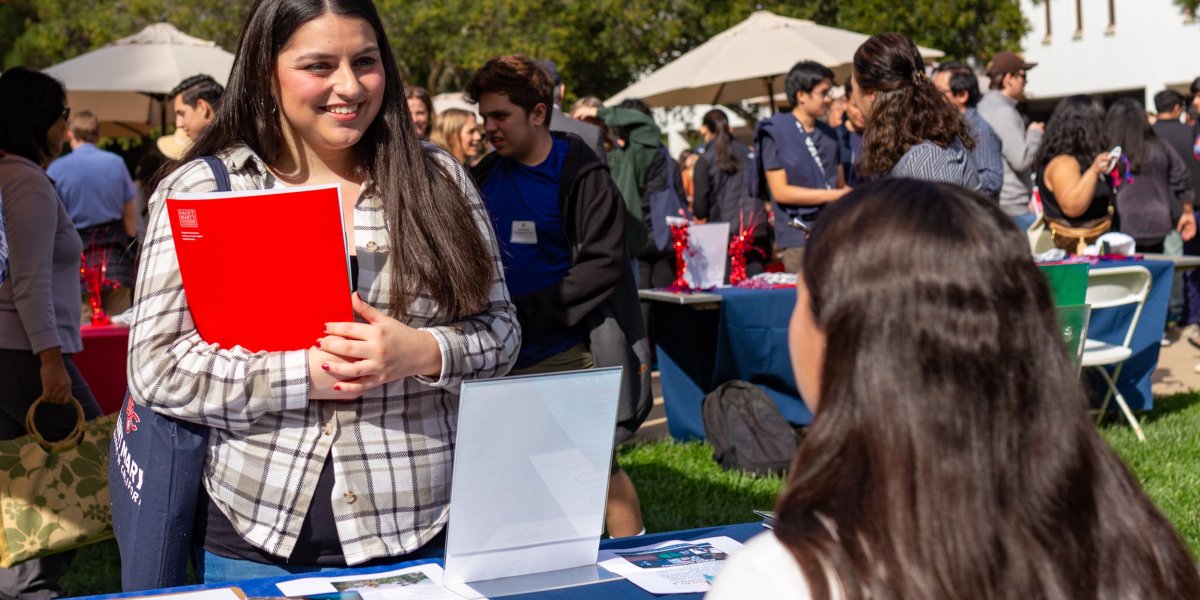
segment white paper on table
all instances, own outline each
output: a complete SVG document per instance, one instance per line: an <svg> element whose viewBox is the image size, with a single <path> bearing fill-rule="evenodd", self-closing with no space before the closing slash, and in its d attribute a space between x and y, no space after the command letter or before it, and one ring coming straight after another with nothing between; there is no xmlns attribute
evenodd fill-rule
<svg viewBox="0 0 1200 600"><path fill-rule="evenodd" d="M489 580L594 565L602 527L621 377L620 367L582 371L464 382L460 401L445 562L447 584Z"/></svg>
<svg viewBox="0 0 1200 600"><path fill-rule="evenodd" d="M704 593L710 589L712 580L720 570L729 554L741 548L742 544L728 537L719 536L692 541L673 540L654 545L628 549L601 551L599 555L600 566L616 574L621 575L646 591L655 594Z"/></svg>
<svg viewBox="0 0 1200 600"><path fill-rule="evenodd" d="M686 266L685 279L690 286L697 289L707 289L720 286L724 283L729 240L730 222L719 222L721 223L691 224L688 228L688 247L685 257Z"/></svg>
<svg viewBox="0 0 1200 600"><path fill-rule="evenodd" d="M282 582L276 585L284 595L291 597L316 595L355 590L364 600L456 600L483 598L480 594L469 595L474 591L458 587L457 594L443 587L443 568L435 562L386 572L332 577L312 577Z"/></svg>

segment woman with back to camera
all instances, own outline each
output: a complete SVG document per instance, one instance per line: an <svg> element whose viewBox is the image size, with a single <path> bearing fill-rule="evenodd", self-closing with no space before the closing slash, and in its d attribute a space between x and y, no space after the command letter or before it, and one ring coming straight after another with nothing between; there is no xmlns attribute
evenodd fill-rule
<svg viewBox="0 0 1200 600"><path fill-rule="evenodd" d="M797 285L797 301L789 330L789 348L799 391L815 415L776 505L776 528L749 541L719 575L708 598L836 598L1005 599L1200 598L1200 576L1186 546L1089 420L1085 394L1063 344L1047 282L1032 261L1020 233L993 200L956 186L894 179L863 185L834 205L814 228Z"/></svg>
<svg viewBox="0 0 1200 600"><path fill-rule="evenodd" d="M1043 217L1057 247L1075 254L1082 254L1085 247L1113 226L1114 196L1108 173L1111 160L1105 144L1103 107L1095 97L1077 94L1059 101L1046 126L1044 137L1035 162L1036 178L1044 212Z"/></svg>
<svg viewBox="0 0 1200 600"><path fill-rule="evenodd" d="M0 203L9 251L9 278L0 282L0 383L0 440L10 440L26 435L25 418L30 407L40 396L44 402L36 410L37 427L47 440L60 440L69 434L76 422L76 411L70 404L73 396L83 408L87 420L100 416L102 412L71 356L83 349L80 327L81 312L80 263L83 244L45 168L62 148L70 110L62 84L41 72L18 67L0 74ZM67 571L73 552L28 561L0 571L0 595L16 598L49 598L59 596L58 579Z"/></svg>
<svg viewBox="0 0 1200 600"><path fill-rule="evenodd" d="M754 276L764 271L766 261L771 255L765 204L749 194L749 179L753 171L750 148L732 136L726 114L721 109L712 109L703 116L700 131L706 143L693 172L695 194L692 211L699 222L729 222L731 238L739 235L742 230L754 229L746 255L746 276Z"/></svg>
<svg viewBox="0 0 1200 600"><path fill-rule="evenodd" d="M457 161L419 138L413 126L392 51L371 0L257 0L242 31L222 110L196 141L180 165L162 181L152 199L150 229L138 279L136 313L130 335L130 391L137 402L161 413L210 427L204 482L201 574L208 583L424 556L437 551L448 514L449 486L458 385L465 379L506 374L519 347L519 328L506 289L490 222L475 190ZM179 191L213 191L213 175L200 157L214 154L228 167L233 190L279 189L298 185L335 184L340 186L355 289L351 301L360 323L331 323L313 348L253 353L209 345L196 331L182 287L164 199ZM263 304L296 300L265 297Z"/></svg>
<svg viewBox="0 0 1200 600"><path fill-rule="evenodd" d="M857 174L867 178L886 176L903 177L956 184L977 190L980 186L977 170L968 150L975 145L966 123L957 110L946 101L925 73L925 65L915 44L906 36L896 33L885 33L872 36L857 49L853 58L852 99L865 118L865 132L862 138L863 157L856 167Z"/></svg>
<svg viewBox="0 0 1200 600"><path fill-rule="evenodd" d="M474 113L461 109L451 108L442 112L432 130L429 139L433 143L444 149L465 166L469 166L480 157L482 137Z"/></svg>
<svg viewBox="0 0 1200 600"><path fill-rule="evenodd" d="M1130 98L1120 98L1109 107L1105 120L1105 129L1109 143L1121 147L1123 155L1116 167L1114 186L1116 186L1116 209L1120 224L1120 231L1134 238L1139 253L1162 253L1168 234L1177 229L1185 242L1191 240L1197 231L1193 210L1195 191L1191 187L1186 165L1170 145L1157 136L1147 119L1140 103Z"/></svg>

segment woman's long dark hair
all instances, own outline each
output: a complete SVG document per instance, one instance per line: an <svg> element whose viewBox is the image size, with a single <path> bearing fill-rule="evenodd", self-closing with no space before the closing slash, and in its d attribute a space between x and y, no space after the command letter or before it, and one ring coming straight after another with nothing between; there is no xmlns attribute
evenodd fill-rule
<svg viewBox="0 0 1200 600"><path fill-rule="evenodd" d="M994 201L959 187L901 179L888 179L862 186L827 208L809 241L801 274L810 294L812 317L827 336L818 409L777 504L776 534L797 559L816 598L831 598L831 587L842 587L846 598L999 599L1200 598L1200 576L1183 542L1088 419L1086 398L1064 346L1046 280L1031 260L1025 242Z"/></svg>
<svg viewBox="0 0 1200 600"><path fill-rule="evenodd" d="M58 154L59 148L51 148L46 134L56 121L62 118L65 107L66 93L62 84L48 75L22 67L17 67L0 74L0 149L7 153L21 156L37 164L41 164Z"/></svg>
<svg viewBox="0 0 1200 600"><path fill-rule="evenodd" d="M704 114L702 121L703 126L714 135L714 147L716 154L716 165L723 173L730 174L737 172L741 167L741 161L734 153L732 143L732 136L727 117L721 109L713 109Z"/></svg>
<svg viewBox="0 0 1200 600"><path fill-rule="evenodd" d="M944 147L950 146L957 139L967 149L974 148L974 141L964 120L955 107L948 103L925 73L925 66L917 47L910 38L898 33L883 33L871 37L856 50L853 60L853 77L863 92L877 92L862 142L864 159L856 169L862 175L877 175L890 171L909 148L927 140Z"/></svg>
<svg viewBox="0 0 1200 600"><path fill-rule="evenodd" d="M1045 133L1035 164L1042 168L1058 156L1066 155L1073 156L1085 170L1091 164L1097 155L1107 150L1104 128L1104 111L1098 99L1088 95L1074 95L1061 100L1056 106L1046 126Z"/></svg>
<svg viewBox="0 0 1200 600"><path fill-rule="evenodd" d="M434 150L424 150L412 122L397 65L376 8L371 0L256 0L240 34L236 56L220 109L183 158L181 164L244 143L270 165L287 149L274 90L277 56L297 28L327 13L361 19L370 24L376 37L385 73L385 87L380 111L356 147L361 161L361 175L372 183L369 192L381 198L391 246L391 313L399 316L423 290L437 302L440 315L451 318L474 314L486 304L494 272L491 254L475 223L468 199L450 174L443 170Z"/></svg>
<svg viewBox="0 0 1200 600"><path fill-rule="evenodd" d="M1148 164L1153 153L1158 152L1157 136L1141 104L1132 98L1119 98L1109 107L1105 120L1105 129L1109 140L1112 144L1121 146L1123 154L1128 158L1130 170L1134 174L1142 172L1142 167Z"/></svg>

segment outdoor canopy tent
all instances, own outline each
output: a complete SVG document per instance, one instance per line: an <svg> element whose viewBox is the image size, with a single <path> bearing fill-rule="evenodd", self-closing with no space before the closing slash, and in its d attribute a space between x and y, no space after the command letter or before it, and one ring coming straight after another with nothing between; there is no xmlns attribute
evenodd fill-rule
<svg viewBox="0 0 1200 600"><path fill-rule="evenodd" d="M43 71L62 82L68 90L68 103L74 111L90 110L101 119L103 136L143 135L152 127L162 125L167 113L166 96L182 79L199 74L208 74L224 86L233 63L234 56L212 42L186 35L168 23L155 23L132 35L48 68Z"/></svg>
<svg viewBox="0 0 1200 600"><path fill-rule="evenodd" d="M870 36L817 24L811 21L784 17L759 9L745 20L641 79L606 101L606 105L614 105L628 98L640 98L652 107L706 104L721 105L773 94L784 89L784 78L793 65L801 60L813 60L834 70L839 82L844 81L849 74L854 52ZM939 50L919 47L920 54L926 59L944 56Z"/></svg>

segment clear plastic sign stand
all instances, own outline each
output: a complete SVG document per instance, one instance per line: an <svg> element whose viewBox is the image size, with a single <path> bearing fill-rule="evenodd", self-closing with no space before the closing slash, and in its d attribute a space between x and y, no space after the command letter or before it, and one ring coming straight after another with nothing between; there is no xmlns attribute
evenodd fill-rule
<svg viewBox="0 0 1200 600"><path fill-rule="evenodd" d="M461 394L446 548L444 585L454 591L466 588L491 598L592 584L619 578L596 565L609 481L622 369L609 368L463 382Z"/></svg>

